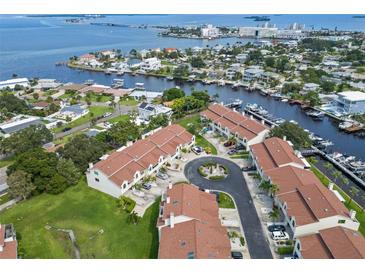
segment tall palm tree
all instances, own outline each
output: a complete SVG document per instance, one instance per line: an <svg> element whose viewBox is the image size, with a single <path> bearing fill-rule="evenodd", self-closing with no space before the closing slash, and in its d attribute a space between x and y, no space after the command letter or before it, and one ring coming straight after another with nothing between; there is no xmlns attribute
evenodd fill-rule
<svg viewBox="0 0 365 274"><path fill-rule="evenodd" d="M333 169L333 165L329 162L326 162L324 165L325 168L330 171Z"/></svg>
<svg viewBox="0 0 365 274"><path fill-rule="evenodd" d="M279 189L278 185L274 184L271 184L270 189L271 196L274 197L279 190Z"/></svg>
<svg viewBox="0 0 365 274"><path fill-rule="evenodd" d="M350 196L349 204L353 201L353 197L358 195L358 194L360 190L356 187L352 186L349 191L351 195Z"/></svg>
<svg viewBox="0 0 365 274"><path fill-rule="evenodd" d="M336 183L337 183L338 177L339 179L342 175L342 173L340 171L336 170L332 173L332 174L334 178Z"/></svg>
<svg viewBox="0 0 365 274"><path fill-rule="evenodd" d="M270 211L269 216L273 222L277 221L280 217L280 213L279 209L275 207L276 208L273 208L271 212Z"/></svg>

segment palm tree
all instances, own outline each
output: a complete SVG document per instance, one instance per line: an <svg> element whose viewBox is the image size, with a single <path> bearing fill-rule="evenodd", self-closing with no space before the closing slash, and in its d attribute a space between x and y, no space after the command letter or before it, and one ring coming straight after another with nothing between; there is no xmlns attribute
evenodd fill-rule
<svg viewBox="0 0 365 274"><path fill-rule="evenodd" d="M346 185L350 184L349 183L349 181L346 177L342 176L341 177L341 182Z"/></svg>
<svg viewBox="0 0 365 274"><path fill-rule="evenodd" d="M340 171L336 170L332 173L332 174L334 178L336 183L337 183L338 177L339 179L342 175L342 173Z"/></svg>
<svg viewBox="0 0 365 274"><path fill-rule="evenodd" d="M270 213L269 212L269 216L273 222L277 221L280 217L280 212L278 208L274 207Z"/></svg>
<svg viewBox="0 0 365 274"><path fill-rule="evenodd" d="M329 162L326 162L324 165L325 168L330 171L333 169L333 165Z"/></svg>
<svg viewBox="0 0 365 274"><path fill-rule="evenodd" d="M357 196L360 190L356 187L352 186L354 187L351 187L349 191L351 195L350 198L349 202L347 203L350 204L353 200L353 196Z"/></svg>
<svg viewBox="0 0 365 274"><path fill-rule="evenodd" d="M141 216L140 218L134 210L133 212L131 212L128 216L127 220L128 224L134 224L134 225L138 224L141 218Z"/></svg>
<svg viewBox="0 0 365 274"><path fill-rule="evenodd" d="M271 184L270 189L271 196L274 197L279 190L279 189L278 185L274 184Z"/></svg>
<svg viewBox="0 0 365 274"><path fill-rule="evenodd" d="M266 191L270 191L269 190L271 187L271 183L269 181L263 180L260 182L259 188Z"/></svg>

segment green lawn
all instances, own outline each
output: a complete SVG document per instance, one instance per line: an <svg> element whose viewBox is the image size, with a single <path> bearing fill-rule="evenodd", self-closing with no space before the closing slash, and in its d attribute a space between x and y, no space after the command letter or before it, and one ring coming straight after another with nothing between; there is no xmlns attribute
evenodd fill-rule
<svg viewBox="0 0 365 274"><path fill-rule="evenodd" d="M58 232L44 228L47 224L60 228L73 229L81 252L81 258L157 258L158 238L156 224L159 208L159 202L154 203L147 211L138 225L127 224L127 214L116 207L116 199L88 187L83 180L78 185L68 189L64 193L57 195L43 194L20 203L4 212L0 213L0 223L13 223L17 232L21 234L21 244L25 251L25 258L72 258L73 254L70 250L69 238ZM102 234L96 233L102 229Z"/></svg>
<svg viewBox="0 0 365 274"><path fill-rule="evenodd" d="M119 105L128 106L134 106L138 105L139 102L133 99L134 98L127 97L125 98L121 98L119 102L121 104Z"/></svg>
<svg viewBox="0 0 365 274"><path fill-rule="evenodd" d="M86 101L88 97L89 98L91 102L105 102L112 101L112 96L108 95L100 95L98 96L95 94L90 93L89 97L87 96L83 97L82 100L85 101Z"/></svg>
<svg viewBox="0 0 365 274"><path fill-rule="evenodd" d="M340 188L335 184L334 185L334 189L338 191L345 200L345 205L348 209L352 209L356 211L356 217L359 222L360 222L360 226L359 230L365 237L365 211L354 201ZM312 165L311 169L312 171L327 188L328 186L331 181L328 177L323 174L322 172Z"/></svg>
<svg viewBox="0 0 365 274"><path fill-rule="evenodd" d="M129 115L125 114L126 115L121 115L108 120L108 122L113 123L119 122L121 121L125 121L129 119L130 119Z"/></svg>
<svg viewBox="0 0 365 274"><path fill-rule="evenodd" d="M231 197L225 193L221 192L219 194L219 203L218 203L220 208L235 208L235 205Z"/></svg>
<svg viewBox="0 0 365 274"><path fill-rule="evenodd" d="M61 127L56 128L55 127L54 132L61 132L64 128L68 127L72 128L81 125L90 121L94 118L102 116L104 113L109 112L113 112L113 108L112 107L100 106L92 106L90 107L89 108L89 113L86 115L75 120L75 121L66 124Z"/></svg>
<svg viewBox="0 0 365 274"><path fill-rule="evenodd" d="M4 159L0 160L0 168L5 167L10 165L14 162L13 158L7 158L9 159Z"/></svg>
<svg viewBox="0 0 365 274"><path fill-rule="evenodd" d="M0 197L0 205L5 203L11 200L12 199L8 193L5 194L1 196Z"/></svg>
<svg viewBox="0 0 365 274"><path fill-rule="evenodd" d="M249 153L246 151L241 151L243 152L239 152L230 156L231 159L248 159L249 157Z"/></svg>
<svg viewBox="0 0 365 274"><path fill-rule="evenodd" d="M187 129L191 128L193 126L198 131L200 131L202 127L198 113L197 115L196 115L179 120L178 123L182 126ZM209 149L213 155L217 155L217 150L213 144L212 144L199 134L195 134L196 140L196 145L201 147L204 149Z"/></svg>

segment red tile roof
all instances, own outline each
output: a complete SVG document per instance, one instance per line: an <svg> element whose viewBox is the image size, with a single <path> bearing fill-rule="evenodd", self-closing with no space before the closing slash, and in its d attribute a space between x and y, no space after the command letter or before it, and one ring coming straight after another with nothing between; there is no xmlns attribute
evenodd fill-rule
<svg viewBox="0 0 365 274"><path fill-rule="evenodd" d="M333 193L323 187L324 191L319 190L322 186L312 185L306 185L308 186L299 187L297 191L295 191L280 195L277 197L288 205L286 210L289 216L295 217L296 226L300 226L317 222L321 219L333 216L341 215L339 216L349 217L349 212L340 201L336 198ZM331 197L332 194L334 197Z"/></svg>
<svg viewBox="0 0 365 274"><path fill-rule="evenodd" d="M161 227L161 232L159 252L159 258L169 259L176 258L182 259L186 258L209 259L209 258L216 259L220 258L225 259L230 258L230 243L226 230L221 224L218 213L218 207L215 195L200 191L196 186L185 184L177 184L167 191L166 195L170 200L168 204L166 200L162 203L163 207L163 213L162 220L169 219L173 214L175 218L183 216L187 219L181 222L176 222L172 228L170 225Z"/></svg>
<svg viewBox="0 0 365 274"><path fill-rule="evenodd" d="M358 231L354 231L343 227L335 227L333 228L325 229L316 234L301 237L297 238L300 240L302 257L306 259L365 259L365 239Z"/></svg>
<svg viewBox="0 0 365 274"><path fill-rule="evenodd" d="M270 170L266 172L266 176L270 179L272 183L278 186L279 190L277 193L277 195L283 194L289 192L295 191L297 187L308 185L312 185L314 184L321 185L321 182L319 180L311 171L291 166L285 166L283 167L277 168Z"/></svg>
<svg viewBox="0 0 365 274"><path fill-rule="evenodd" d="M271 169L290 164L294 164L304 167L305 166L303 162L295 153L293 149L288 142L276 137L268 138L264 142L253 145L250 148L258 164L264 172Z"/></svg>
<svg viewBox="0 0 365 274"><path fill-rule="evenodd" d="M236 134L243 139L250 140L254 138L260 133L267 129L267 127L259 122L248 117L238 112L232 110L220 104L211 104L206 111L201 112L201 116L206 118L212 121L217 124L219 124L223 127L227 127L231 133Z"/></svg>
<svg viewBox="0 0 365 274"><path fill-rule="evenodd" d="M113 153L106 159L95 164L93 169L99 170L111 179L115 184L120 185L125 181L131 181L137 171L143 171L149 167L149 165L154 165L158 163L160 156L174 155L178 146L190 143L193 136L182 127L178 125L171 125L156 132L145 139L136 141L134 144L120 151L117 151Z"/></svg>
<svg viewBox="0 0 365 274"><path fill-rule="evenodd" d="M0 259L16 259L17 257L17 240L5 241L5 226L1 224L0 225L0 247L2 247L2 251L0 251Z"/></svg>

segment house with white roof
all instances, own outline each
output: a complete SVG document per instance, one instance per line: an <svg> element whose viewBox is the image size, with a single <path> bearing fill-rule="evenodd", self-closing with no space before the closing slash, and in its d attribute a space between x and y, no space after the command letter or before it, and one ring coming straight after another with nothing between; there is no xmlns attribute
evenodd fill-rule
<svg viewBox="0 0 365 274"><path fill-rule="evenodd" d="M16 85L17 86L26 87L24 88L30 87L30 84L28 78L14 78L16 79L11 79L3 81L0 82L0 90L3 89L7 88L14 89Z"/></svg>
<svg viewBox="0 0 365 274"><path fill-rule="evenodd" d="M356 91L345 91L347 92L342 92L338 93L337 104L338 109L343 112L350 113L365 113L365 94L364 92Z"/></svg>

